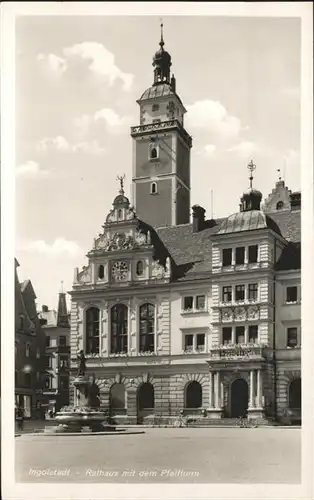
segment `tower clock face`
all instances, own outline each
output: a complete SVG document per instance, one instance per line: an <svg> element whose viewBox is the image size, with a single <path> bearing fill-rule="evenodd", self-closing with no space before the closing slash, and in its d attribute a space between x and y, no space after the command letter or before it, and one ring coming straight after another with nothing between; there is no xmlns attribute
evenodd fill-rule
<svg viewBox="0 0 314 500"><path fill-rule="evenodd" d="M124 281L127 279L128 273L128 266L127 262L123 261L118 261L114 263L113 263L111 272L113 280L116 281Z"/></svg>

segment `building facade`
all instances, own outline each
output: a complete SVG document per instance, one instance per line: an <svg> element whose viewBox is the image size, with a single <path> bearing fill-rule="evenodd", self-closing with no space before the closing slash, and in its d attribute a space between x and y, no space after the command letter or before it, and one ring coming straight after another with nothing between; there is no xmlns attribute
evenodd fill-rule
<svg viewBox="0 0 314 500"><path fill-rule="evenodd" d="M186 414L207 415L211 420L244 415L283 419L289 408L300 412L301 405L300 228L301 193L291 193L280 179L262 207L262 193L252 187L254 164L250 163L250 187L240 198L240 211L225 218L206 220L204 209L198 205L192 206L192 220L190 224L190 154L192 139L184 127L185 109L177 93L174 75L170 77L171 57L165 50L162 36L159 49L154 56L154 82L138 101L140 109L140 125L131 128L133 143L133 208L125 195L122 177L120 191L88 256L88 265L81 270L75 269L73 288L71 292L71 355L72 377L77 369L77 354L82 349L87 357L87 375L96 379L100 392L101 403L116 421L142 422L158 415L167 419L178 415L181 410ZM76 396L70 386L70 398L75 404Z"/></svg>
<svg viewBox="0 0 314 500"><path fill-rule="evenodd" d="M41 390L44 373L43 360L45 345L44 336L37 313L35 300L36 296L33 289L31 281L27 280L22 283L19 282L17 270L19 264L15 258L15 405L23 408L26 419L36 416L41 404Z"/></svg>
<svg viewBox="0 0 314 500"><path fill-rule="evenodd" d="M49 310L47 306L43 305L39 317L45 337L45 350L44 361L45 375L43 381L43 386L42 393L44 400L45 411L52 412L58 411L63 406L69 404L69 379L70 357L70 325L66 302L66 293L59 293L58 310Z"/></svg>

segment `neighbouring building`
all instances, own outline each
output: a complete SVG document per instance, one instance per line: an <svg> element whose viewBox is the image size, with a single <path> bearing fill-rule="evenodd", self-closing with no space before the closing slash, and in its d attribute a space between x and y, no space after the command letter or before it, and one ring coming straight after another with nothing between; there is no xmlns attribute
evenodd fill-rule
<svg viewBox="0 0 314 500"><path fill-rule="evenodd" d="M181 409L186 414L204 414L213 419L239 416L246 413L254 417L284 418L288 408L301 411L301 342L300 225L301 195L288 190L281 179L261 207L262 193L253 187L254 163L250 162L250 185L240 198L240 209L231 215L217 219L206 220L204 209L199 205L192 206L192 222L190 222L190 154L192 139L184 127L185 108L177 93L175 77L170 75L171 57L165 50L162 36L159 49L154 56L154 81L138 101L140 112L140 124L131 128L133 143L133 208L125 194L121 177L121 187L105 220L102 233L95 239L93 247L88 254L88 264L80 271L76 268L71 296L71 369L73 378L77 369L77 354L83 348L87 359L87 375L96 379L100 392L101 403L117 421L140 422L157 414L166 417L178 415ZM76 402L74 391L70 386L70 401Z"/></svg>
<svg viewBox="0 0 314 500"><path fill-rule="evenodd" d="M42 362L45 348L44 337L36 310L36 296L31 281L27 280L22 283L19 282L17 270L19 263L15 258L15 405L25 408L24 409L26 419L37 415L35 410L39 409L41 402L41 390L44 370Z"/></svg>
<svg viewBox="0 0 314 500"><path fill-rule="evenodd" d="M60 291L58 302L58 310L51 310L45 305L42 306L42 310L39 314L40 320L45 337L45 351L44 360L45 374L43 382L43 392L44 404L47 411L57 411L63 406L69 404L69 375L70 353L70 325L66 302L66 294Z"/></svg>

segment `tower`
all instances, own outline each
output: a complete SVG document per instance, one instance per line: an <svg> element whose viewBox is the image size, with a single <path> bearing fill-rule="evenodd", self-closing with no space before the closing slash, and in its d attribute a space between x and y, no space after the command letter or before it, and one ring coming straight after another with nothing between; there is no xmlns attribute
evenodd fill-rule
<svg viewBox="0 0 314 500"><path fill-rule="evenodd" d="M61 290L59 294L58 306L57 315L57 326L60 327L64 327L68 328L69 326L69 318L67 310L66 299L66 295L63 291L63 281L62 284Z"/></svg>
<svg viewBox="0 0 314 500"><path fill-rule="evenodd" d="M175 225L189 223L190 219L190 150L192 146L192 139L184 127L184 116L186 110L180 98L176 92L176 83L174 75L170 76L170 69L172 64L170 54L164 50L163 25L161 25L161 31L160 48L153 57L154 76L153 84L145 91L137 102L140 108L140 125L131 128L131 134L133 141L133 198L136 211L138 217L149 224L156 227Z"/></svg>

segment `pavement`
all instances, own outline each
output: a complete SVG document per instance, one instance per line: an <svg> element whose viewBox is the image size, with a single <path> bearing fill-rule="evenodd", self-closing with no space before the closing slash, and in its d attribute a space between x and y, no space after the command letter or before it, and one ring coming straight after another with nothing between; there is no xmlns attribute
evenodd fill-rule
<svg viewBox="0 0 314 500"><path fill-rule="evenodd" d="M15 474L17 482L54 483L176 483L277 483L298 484L301 480L301 429L273 428L146 428L144 433L122 435L122 433L99 436L71 436L37 435L25 433L15 440L16 456Z"/></svg>

